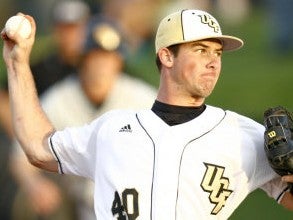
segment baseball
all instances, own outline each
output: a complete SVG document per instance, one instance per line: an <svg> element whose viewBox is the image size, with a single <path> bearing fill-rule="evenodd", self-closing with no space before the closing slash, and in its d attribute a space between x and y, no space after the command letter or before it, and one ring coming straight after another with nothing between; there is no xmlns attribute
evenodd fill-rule
<svg viewBox="0 0 293 220"><path fill-rule="evenodd" d="M17 33L23 38L28 38L31 33L31 26L30 21L23 16L19 15L15 15L17 16L13 16L8 19L5 25L5 31L8 37L12 36L16 33Z"/></svg>

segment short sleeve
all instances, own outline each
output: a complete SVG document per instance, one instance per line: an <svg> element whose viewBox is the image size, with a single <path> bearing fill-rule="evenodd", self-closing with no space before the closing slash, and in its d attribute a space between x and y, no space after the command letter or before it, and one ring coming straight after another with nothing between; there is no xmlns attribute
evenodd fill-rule
<svg viewBox="0 0 293 220"><path fill-rule="evenodd" d="M93 179L95 165L96 151L96 141L98 137L99 128L99 124L100 120L96 119L91 123L85 125L81 127L73 127L67 128L61 131L56 131L49 139L49 145L59 165L59 172L63 174L69 174L81 176L88 178Z"/></svg>

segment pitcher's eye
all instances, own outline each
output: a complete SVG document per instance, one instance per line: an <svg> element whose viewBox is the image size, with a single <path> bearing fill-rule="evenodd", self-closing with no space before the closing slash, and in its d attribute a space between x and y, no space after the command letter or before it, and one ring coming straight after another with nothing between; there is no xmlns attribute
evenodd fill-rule
<svg viewBox="0 0 293 220"><path fill-rule="evenodd" d="M207 50L203 48L198 48L200 49L195 49L195 52L198 54L203 54L201 55L207 54Z"/></svg>
<svg viewBox="0 0 293 220"><path fill-rule="evenodd" d="M215 54L217 57L221 57L223 52L221 51L216 51Z"/></svg>

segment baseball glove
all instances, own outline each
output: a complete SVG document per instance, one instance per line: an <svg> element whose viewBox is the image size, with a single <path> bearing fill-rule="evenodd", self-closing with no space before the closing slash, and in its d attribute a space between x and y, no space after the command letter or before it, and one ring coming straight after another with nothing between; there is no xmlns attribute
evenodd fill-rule
<svg viewBox="0 0 293 220"><path fill-rule="evenodd" d="M265 128L264 141L266 155L268 159L270 165L276 173L282 176L284 175L293 174L293 122L291 114L283 107L279 106L274 108L270 108L264 112L264 124ZM293 191L293 184L289 184L290 190L292 194Z"/></svg>

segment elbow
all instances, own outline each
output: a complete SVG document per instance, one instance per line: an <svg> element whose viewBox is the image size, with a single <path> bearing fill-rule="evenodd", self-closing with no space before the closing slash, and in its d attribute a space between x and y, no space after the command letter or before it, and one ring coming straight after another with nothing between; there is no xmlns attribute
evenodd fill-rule
<svg viewBox="0 0 293 220"><path fill-rule="evenodd" d="M59 171L58 165L57 161L53 160L54 159L50 160L43 160L39 158L32 157L28 157L29 162L34 166L43 170L50 171L48 172L58 173Z"/></svg>
<svg viewBox="0 0 293 220"><path fill-rule="evenodd" d="M43 162L42 163L43 152L39 149L42 149L41 145L30 141L20 142L22 141L18 140L21 147L29 163L34 166L39 167L40 167Z"/></svg>
<svg viewBox="0 0 293 220"><path fill-rule="evenodd" d="M50 154L46 155L43 155L43 157L38 156L28 155L27 156L29 163L38 168L51 172L58 173L59 169L58 166L58 162L53 158L54 157Z"/></svg>
<svg viewBox="0 0 293 220"><path fill-rule="evenodd" d="M36 167L41 168L42 168L42 164L44 163L41 159L33 155L28 154L26 155L30 164Z"/></svg>
<svg viewBox="0 0 293 220"><path fill-rule="evenodd" d="M47 140L51 132L49 132L44 135L38 135L34 138L32 139L21 139L19 138L18 140L22 148L25 153L29 163L34 166L45 170L50 171L58 172L58 164L53 155L49 147Z"/></svg>

